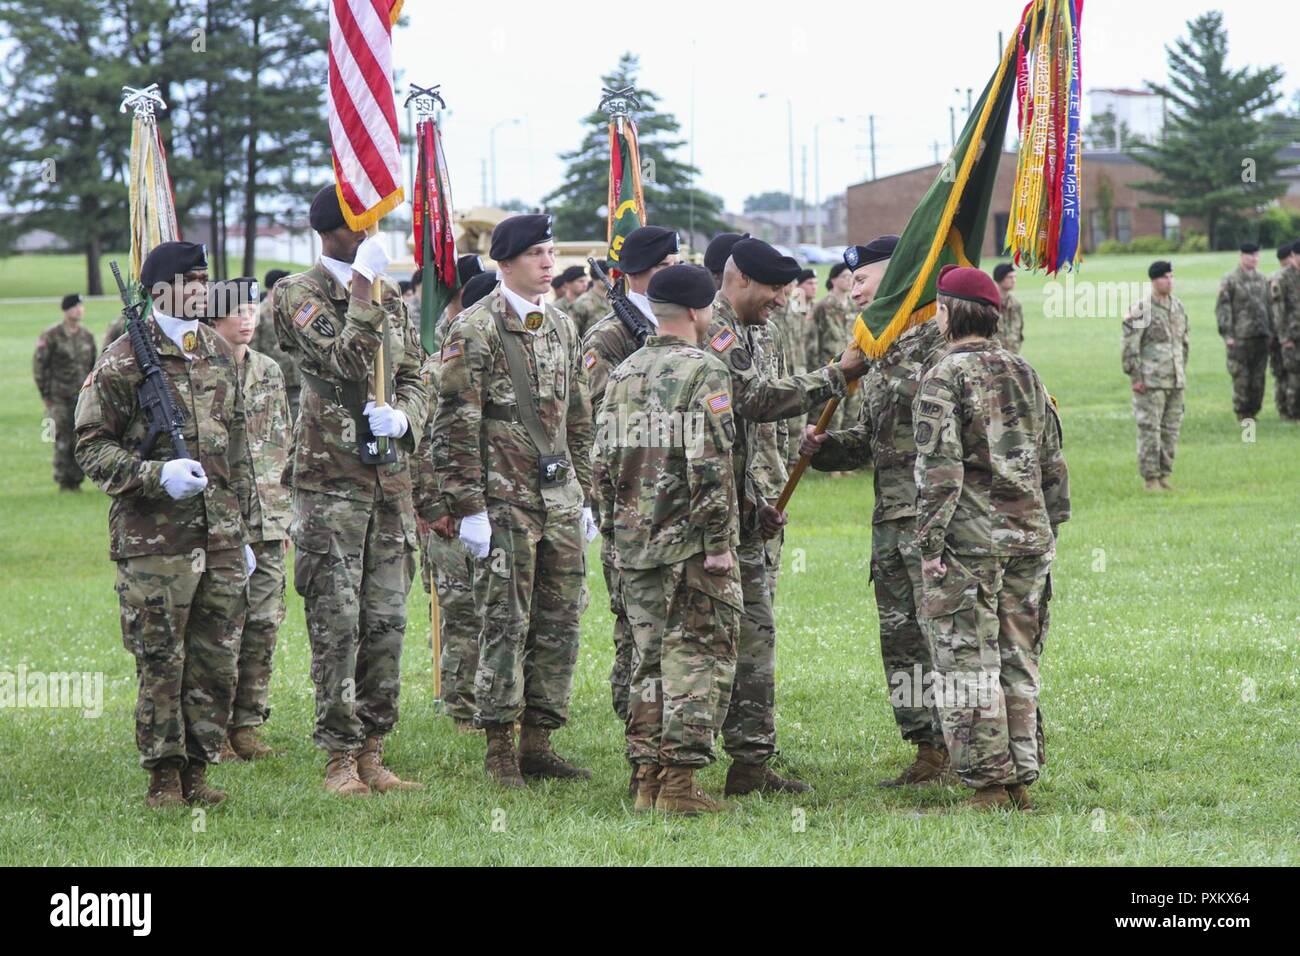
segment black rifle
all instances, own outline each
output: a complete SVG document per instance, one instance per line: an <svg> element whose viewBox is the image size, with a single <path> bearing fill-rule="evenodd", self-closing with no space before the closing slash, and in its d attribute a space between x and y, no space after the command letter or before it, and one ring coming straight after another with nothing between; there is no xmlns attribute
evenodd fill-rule
<svg viewBox="0 0 1300 956"><path fill-rule="evenodd" d="M118 286L127 319L127 330L137 364L144 377L138 391L138 403L147 423L148 430L136 453L142 459L148 458L159 435L169 434L176 458L190 458L183 435L183 426L186 420L184 413L175 403L165 374L161 367L157 350L149 339L144 326L144 302L132 302L121 275L117 262L112 260L110 267Z"/></svg>
<svg viewBox="0 0 1300 956"><path fill-rule="evenodd" d="M647 337L654 333L653 327L640 310L630 302L620 287L613 283L604 270L594 258L588 257L588 262L597 279L603 284L607 292L613 311L637 342L638 347L644 346Z"/></svg>

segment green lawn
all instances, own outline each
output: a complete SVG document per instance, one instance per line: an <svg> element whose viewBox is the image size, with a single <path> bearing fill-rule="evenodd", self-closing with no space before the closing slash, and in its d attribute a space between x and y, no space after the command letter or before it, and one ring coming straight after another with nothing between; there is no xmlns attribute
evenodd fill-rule
<svg viewBox="0 0 1300 956"><path fill-rule="evenodd" d="M282 755L255 766L216 767L212 776L231 796L198 826L188 811L147 812L133 740L134 666L121 645L106 537L106 498L92 488L75 497L55 493L28 365L33 339L57 314L56 304L0 304L0 561L6 579L0 602L0 670L99 671L105 675L106 713L93 720L67 710L0 710L0 863L102 864L587 863L651 864L1016 863L1181 865L1300 862L1297 601L1300 427L1279 422L1270 397L1251 443L1236 423L1212 308L1218 277L1233 264L1231 255L1176 256L1176 292L1188 305L1193 327L1187 417L1170 495L1151 496L1140 489L1126 379L1119 370L1119 316L1042 318L1042 279L1020 279L1027 318L1026 352L1060 402L1072 475L1074 519L1064 526L1043 675L1049 758L1032 815L933 813L962 799L960 788L886 791L872 785L910 760L887 705L867 568L870 476L808 479L794 499L779 604L778 727L786 764L817 787L807 798L748 798L720 817L677 822L632 815L625 795L622 734L608 703L609 622L594 546L589 577L594 597L586 616L570 726L556 736L559 749L597 771L589 785L543 785L506 795L490 787L482 774L482 740L460 734L434 713L424 594L412 593L401 722L388 747L394 766L429 785L425 791L344 803L322 793L323 756L310 743L312 698L301 601L293 594L276 659L268 737ZM1081 281L1145 281L1147 258L1120 257L1086 263ZM95 301L87 321L100 334L115 310ZM0 264L0 295L24 294L9 284L18 260ZM726 760L705 773L705 786L720 792Z"/></svg>
<svg viewBox="0 0 1300 956"><path fill-rule="evenodd" d="M57 299L70 292L85 292L87 287L85 258L81 256L54 254L33 254L0 258L0 298L53 297ZM128 270L129 252L104 253L100 261L101 280L105 294L117 300L116 286L110 268L110 261L117 259L125 278ZM278 261L257 261L256 276L261 279L270 268L281 268L296 271L301 267ZM231 256L229 263L231 270L239 270L243 258ZM93 328L98 334L104 325Z"/></svg>

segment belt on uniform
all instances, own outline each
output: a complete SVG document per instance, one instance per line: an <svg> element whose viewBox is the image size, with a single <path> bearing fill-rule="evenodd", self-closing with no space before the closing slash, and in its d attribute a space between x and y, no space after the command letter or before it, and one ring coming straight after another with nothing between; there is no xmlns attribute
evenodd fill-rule
<svg viewBox="0 0 1300 956"><path fill-rule="evenodd" d="M320 377L304 369L301 374L303 384L322 398L346 409L355 417L359 417L367 399L367 382L334 382ZM390 396L392 391L390 386Z"/></svg>
<svg viewBox="0 0 1300 956"><path fill-rule="evenodd" d="M489 402L483 406L482 415L485 418L508 423L517 423L521 420L518 414L517 405L505 405Z"/></svg>

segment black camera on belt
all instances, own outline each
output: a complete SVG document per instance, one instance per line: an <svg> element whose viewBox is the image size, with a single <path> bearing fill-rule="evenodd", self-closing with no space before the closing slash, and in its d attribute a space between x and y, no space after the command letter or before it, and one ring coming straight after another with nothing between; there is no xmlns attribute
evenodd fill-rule
<svg viewBox="0 0 1300 956"><path fill-rule="evenodd" d="M566 483L570 467L571 467L566 455L542 455L539 459L540 483L542 488L559 486Z"/></svg>

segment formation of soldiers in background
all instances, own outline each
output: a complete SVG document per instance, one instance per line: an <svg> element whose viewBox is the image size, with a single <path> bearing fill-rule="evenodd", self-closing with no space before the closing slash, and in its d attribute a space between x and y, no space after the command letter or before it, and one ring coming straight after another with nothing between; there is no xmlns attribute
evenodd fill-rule
<svg viewBox="0 0 1300 956"><path fill-rule="evenodd" d="M917 747L914 762L882 786L965 782L975 807L1026 809L1046 751L1037 691L1058 525L1069 518L1068 482L1054 402L1020 352L1025 326L1012 269L944 269L935 319L906 332L874 363L853 346L853 319L871 304L898 237L849 247L816 299L816 276L759 239L724 233L709 244L700 267L684 263L673 231L647 225L627 236L617 260L626 300L653 328L643 343L581 267L556 272L549 216L513 215L493 231L490 273L471 255L458 261L460 285L426 355L416 330L420 281L392 283L380 242L347 228L332 186L316 195L309 218L324 251L309 271L229 282L233 296L210 296L202 246L166 242L147 257L140 280L153 299L147 327L185 416L186 460L162 440L141 458L140 367L119 319L97 361L78 295L63 300L64 319L40 336L33 371L55 431L55 482L75 490L85 474L110 495L110 556L117 562L123 641L138 663L137 737L150 807L225 799L205 777L208 764L270 755L260 734L293 541L292 583L304 599L316 702L314 741L326 752L325 789L346 796L415 788L384 763L383 742L398 720L399 665L417 549L441 609L443 706L460 731L485 734L485 772L502 787L592 775L554 751L550 736L567 722L581 616L588 605L586 547L597 535L613 621L612 709L624 727L634 808L692 815L724 808L694 780L719 738L731 761L724 794L810 791L810 785L776 770L774 605L787 515L773 507L798 456L832 475L871 466L875 488L870 556L888 693L902 738ZM1279 249L1283 269L1268 282L1256 271L1258 249L1243 246L1240 268L1225 277L1216 309L1239 418L1258 413L1270 355L1282 417L1300 417L1300 254ZM1121 363L1132 384L1140 472L1150 490L1168 488L1186 389L1187 315L1172 293L1172 264L1152 264L1150 293L1125 316ZM830 401L838 405L824 434L811 427ZM989 413L997 408L1003 434L991 444ZM386 381L376 389L375 356L382 353ZM1017 495L988 494L994 479ZM659 427L628 426L657 414Z"/></svg>

